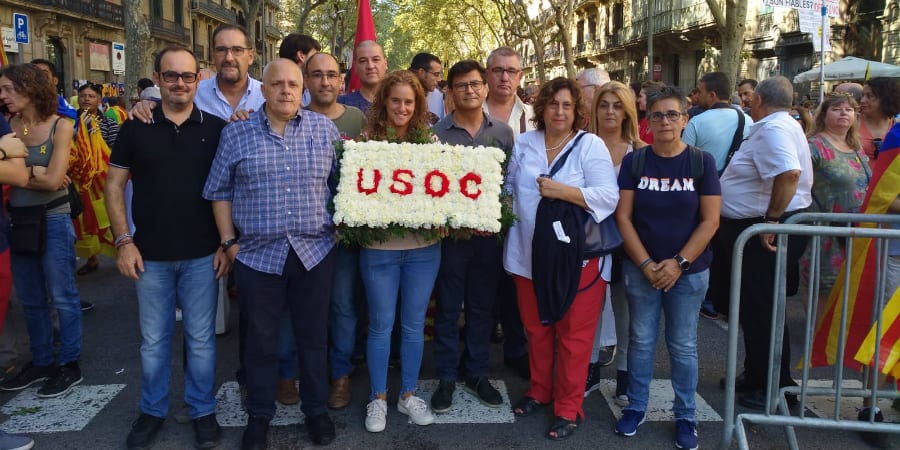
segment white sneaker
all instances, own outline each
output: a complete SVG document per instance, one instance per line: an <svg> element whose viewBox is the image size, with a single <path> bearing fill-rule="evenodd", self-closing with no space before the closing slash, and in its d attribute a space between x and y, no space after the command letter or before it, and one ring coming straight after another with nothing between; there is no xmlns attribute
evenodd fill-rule
<svg viewBox="0 0 900 450"><path fill-rule="evenodd" d="M386 424L387 405L385 400L377 398L368 403L366 409L367 413L365 423L366 430L374 433L384 431Z"/></svg>
<svg viewBox="0 0 900 450"><path fill-rule="evenodd" d="M434 423L434 416L430 408L426 402L413 394L403 400L402 395L398 400L398 411L410 417L413 423L420 425L429 425Z"/></svg>

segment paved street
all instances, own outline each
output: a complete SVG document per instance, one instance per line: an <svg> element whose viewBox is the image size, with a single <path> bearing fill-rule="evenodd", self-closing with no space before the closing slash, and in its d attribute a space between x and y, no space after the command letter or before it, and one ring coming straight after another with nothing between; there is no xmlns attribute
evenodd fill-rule
<svg viewBox="0 0 900 450"><path fill-rule="evenodd" d="M112 260L103 259L99 271L78 280L83 300L94 302L97 308L84 316L83 384L62 399L37 400L34 390L0 395L1 428L10 432L31 434L40 449L125 449L124 440L137 413L140 381L139 347L140 341L133 284L117 274ZM607 448L611 446L624 449L673 448L674 428L669 411L672 395L668 380L668 360L661 337L656 360L656 374L648 418L634 438L617 437L612 429L620 411L610 399L614 388L615 368L607 368L608 383L585 400L586 421L573 438L563 444L551 442L543 437L550 420L550 410L525 419L516 419L507 407L496 409L485 408L459 388L452 411L438 416L436 425L420 427L407 423L406 417L395 411L400 372L392 368L389 379L389 409L387 430L379 434L366 433L363 423L369 382L365 366L358 367L353 378L353 401L349 407L332 413L339 434L332 448L405 449L470 448ZM719 389L719 378L723 376L727 348L724 323L700 319L700 374L698 390L698 415L701 447L716 448L721 435L725 393ZM234 377L237 361L236 302L232 301L231 331L218 338L217 382L219 403L218 418L225 431L220 449L238 449L245 416L239 406L239 396ZM177 330L171 365L173 373L172 410L153 449L187 449L193 447L193 427L176 423L170 416L182 405L181 334ZM280 407L271 434L272 449L299 449L313 446L302 428L299 407ZM852 432L797 430L801 448L843 449L867 447ZM528 384L502 365L501 345L493 345L489 376L508 402L520 399ZM748 432L753 448L768 449L787 448L782 430L769 427L751 427ZM428 400L434 387L431 346L426 344L419 395ZM795 301L789 308L791 330L797 337L802 333L801 312ZM834 406L825 400L814 401L809 412L828 411ZM889 421L900 422L900 415L886 403L885 414ZM859 401L846 400L845 412L854 416ZM827 372L815 371L813 378L828 378ZM900 448L900 436L895 436L892 442ZM796 353L801 343L794 339Z"/></svg>

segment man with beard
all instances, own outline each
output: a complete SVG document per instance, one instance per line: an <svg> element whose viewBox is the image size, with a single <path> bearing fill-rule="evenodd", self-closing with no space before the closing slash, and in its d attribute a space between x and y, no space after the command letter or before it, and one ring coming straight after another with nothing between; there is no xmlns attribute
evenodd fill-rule
<svg viewBox="0 0 900 450"><path fill-rule="evenodd" d="M379 84L385 78L388 67L387 61L382 48L379 44L373 41L362 41L354 51L354 62L353 67L361 83L361 87L358 91L338 97L338 103L359 108L363 113L367 113L370 106L376 95Z"/></svg>
<svg viewBox="0 0 900 450"><path fill-rule="evenodd" d="M105 197L117 249L117 265L121 274L135 280L142 338L141 352L142 372L140 414L127 438L128 449L146 448L150 445L168 415L171 341L176 305L181 306L185 345L185 399L195 428L196 448L212 448L219 444L220 429L215 416L215 325L218 279L226 274L232 264L219 244L211 203L201 196L225 121L204 112L194 104L199 67L193 54L181 47L168 47L156 56L154 77L160 86L162 101L154 111L152 125L130 120L123 125L111 155ZM133 179L135 236L130 234L126 216L124 189L129 178Z"/></svg>
<svg viewBox="0 0 900 450"><path fill-rule="evenodd" d="M358 272L358 248L352 248L338 243L336 247L336 261L330 313L330 331L331 345L329 349L331 378L331 384L327 407L334 409L346 408L350 401L350 373L353 367L351 361L355 346L357 317L354 303ZM306 62L306 84L312 100L305 109L322 114L332 120L343 138L354 139L358 137L366 124L366 116L357 108L340 104L336 101L341 82L341 74L337 60L329 53L315 53Z"/></svg>

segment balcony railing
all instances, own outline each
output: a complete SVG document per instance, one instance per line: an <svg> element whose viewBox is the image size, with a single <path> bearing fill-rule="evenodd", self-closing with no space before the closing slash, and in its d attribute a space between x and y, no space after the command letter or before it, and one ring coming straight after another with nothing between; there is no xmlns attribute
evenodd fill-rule
<svg viewBox="0 0 900 450"><path fill-rule="evenodd" d="M69 12L82 14L104 21L120 25L124 24L123 19L122 6L103 0L32 0L30 3L46 6L59 8Z"/></svg>
<svg viewBox="0 0 900 450"><path fill-rule="evenodd" d="M193 52L195 56L198 60L204 60L204 61L209 59L206 53L206 47L202 45L198 44L193 44Z"/></svg>
<svg viewBox="0 0 900 450"><path fill-rule="evenodd" d="M172 21L166 20L159 17L151 17L150 24L150 30L152 35L173 41L179 43L185 43L189 41L188 36L188 30L181 24L176 23Z"/></svg>
<svg viewBox="0 0 900 450"><path fill-rule="evenodd" d="M223 23L236 23L236 16L234 12L222 6L208 0L192 0L191 5L192 12L195 12L212 18Z"/></svg>
<svg viewBox="0 0 900 450"><path fill-rule="evenodd" d="M768 36L772 29L774 20L773 19L773 13L768 13L764 14L757 15L757 20L755 32L751 36L758 39Z"/></svg>

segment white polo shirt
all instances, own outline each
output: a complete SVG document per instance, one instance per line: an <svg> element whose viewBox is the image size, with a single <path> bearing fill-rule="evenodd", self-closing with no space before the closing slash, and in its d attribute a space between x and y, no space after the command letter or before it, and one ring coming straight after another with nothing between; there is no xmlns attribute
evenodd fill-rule
<svg viewBox="0 0 900 450"><path fill-rule="evenodd" d="M771 199L773 183L776 176L791 170L800 170L801 174L796 192L785 211L790 212L808 207L811 203L811 190L813 179L813 171L808 142L800 124L786 112L780 111L769 115L752 125L748 136L736 153L720 179L722 190L721 216L730 219L743 219L765 216Z"/></svg>

